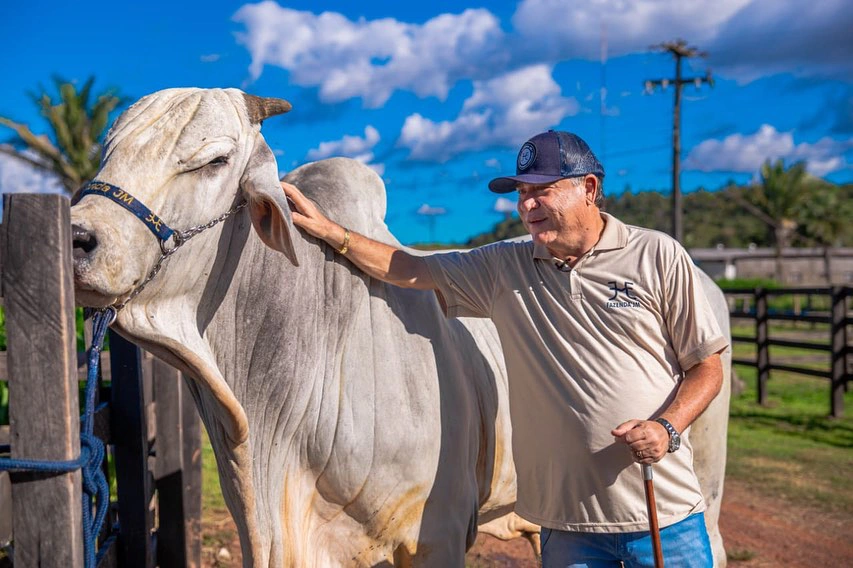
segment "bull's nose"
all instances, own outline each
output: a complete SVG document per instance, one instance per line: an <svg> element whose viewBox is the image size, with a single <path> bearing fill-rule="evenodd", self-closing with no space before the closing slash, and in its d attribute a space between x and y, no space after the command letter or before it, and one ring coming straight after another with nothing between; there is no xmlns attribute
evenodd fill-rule
<svg viewBox="0 0 853 568"><path fill-rule="evenodd" d="M95 233L89 230L83 228L75 224L72 227L73 255L75 260L89 257L97 246L98 242Z"/></svg>

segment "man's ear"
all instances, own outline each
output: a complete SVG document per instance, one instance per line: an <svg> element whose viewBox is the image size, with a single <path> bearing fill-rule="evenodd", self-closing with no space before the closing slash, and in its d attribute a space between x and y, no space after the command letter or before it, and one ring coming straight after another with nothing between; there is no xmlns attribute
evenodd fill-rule
<svg viewBox="0 0 853 568"><path fill-rule="evenodd" d="M254 149L240 182L241 188L247 200L252 223L255 230L266 245L283 253L295 267L299 265L293 244L292 236L294 232L290 211L285 195L279 183L276 160L262 136L258 134Z"/></svg>
<svg viewBox="0 0 853 568"><path fill-rule="evenodd" d="M596 176L589 174L584 177L584 184L585 196L590 202L595 203L596 197L597 196L599 180Z"/></svg>

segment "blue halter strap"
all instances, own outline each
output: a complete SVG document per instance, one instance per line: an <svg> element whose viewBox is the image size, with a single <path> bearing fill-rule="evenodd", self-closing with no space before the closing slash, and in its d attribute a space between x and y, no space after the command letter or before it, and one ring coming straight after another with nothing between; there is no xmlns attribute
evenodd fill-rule
<svg viewBox="0 0 853 568"><path fill-rule="evenodd" d="M97 195L109 198L116 203L131 212L140 219L161 242L165 242L173 235L174 231L163 220L137 199L119 187L101 181L93 180L82 187L76 198L78 200L87 195Z"/></svg>

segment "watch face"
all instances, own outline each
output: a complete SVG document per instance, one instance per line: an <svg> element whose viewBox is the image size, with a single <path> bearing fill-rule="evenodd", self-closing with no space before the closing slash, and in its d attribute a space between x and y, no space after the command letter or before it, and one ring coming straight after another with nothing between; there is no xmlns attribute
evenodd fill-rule
<svg viewBox="0 0 853 568"><path fill-rule="evenodd" d="M681 442L680 435L676 433L671 435L670 440L668 451L671 453L674 452L680 448Z"/></svg>

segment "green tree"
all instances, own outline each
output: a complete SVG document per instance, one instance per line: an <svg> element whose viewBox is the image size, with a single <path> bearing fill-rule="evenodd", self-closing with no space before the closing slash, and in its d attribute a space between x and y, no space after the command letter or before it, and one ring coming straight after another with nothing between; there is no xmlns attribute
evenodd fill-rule
<svg viewBox="0 0 853 568"><path fill-rule="evenodd" d="M800 233L809 243L823 247L824 253L824 266L827 282L831 282L832 247L842 246L851 240L853 233L850 222L853 217L853 185L840 186L828 183L815 184L813 190L803 204Z"/></svg>
<svg viewBox="0 0 853 568"><path fill-rule="evenodd" d="M784 282L784 267L781 250L792 245L802 217L802 206L808 196L807 192L813 178L807 174L805 162L797 162L786 168L782 158L772 162L768 159L762 166L760 172L760 183L753 185L745 195L744 204L748 210L765 223L772 231L776 257L776 280Z"/></svg>
<svg viewBox="0 0 853 568"><path fill-rule="evenodd" d="M69 194L94 177L99 167L103 138L108 122L110 113L125 102L111 89L96 95L91 94L95 77L90 77L78 92L73 83L54 77L54 82L58 97L57 101L42 87L41 94L31 96L51 129L50 135L43 134L37 135L28 126L0 115L0 124L13 130L16 135L11 145L0 145L0 152L10 155L29 164L41 171L56 175Z"/></svg>

